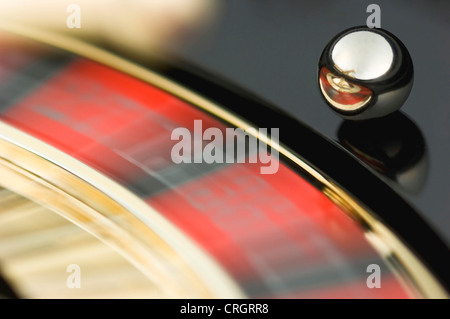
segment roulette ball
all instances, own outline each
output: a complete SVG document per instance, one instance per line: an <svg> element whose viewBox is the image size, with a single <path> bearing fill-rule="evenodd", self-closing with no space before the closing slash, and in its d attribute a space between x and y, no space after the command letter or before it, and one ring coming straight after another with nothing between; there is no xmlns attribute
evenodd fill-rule
<svg viewBox="0 0 450 319"><path fill-rule="evenodd" d="M324 98L331 108L347 119L360 120L383 117L398 110L405 102L412 88L413 82L413 64L408 51L402 42L392 34L379 28L370 28L365 26L348 29L337 35L325 48L320 59L319 68L319 85Z"/></svg>

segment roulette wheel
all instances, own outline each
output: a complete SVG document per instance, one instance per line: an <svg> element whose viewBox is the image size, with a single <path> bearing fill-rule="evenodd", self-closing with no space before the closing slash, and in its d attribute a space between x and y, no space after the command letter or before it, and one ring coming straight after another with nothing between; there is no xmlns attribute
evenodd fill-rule
<svg viewBox="0 0 450 319"><path fill-rule="evenodd" d="M15 24L3 24L3 32L20 39L21 44L0 47L0 267L2 296L25 298L444 298L448 298L448 245L404 194L420 192L428 163L425 141L419 129L405 114L398 113L368 122L345 122L340 126L337 141L333 141L290 114L240 87L187 63L148 64L101 43L91 43L62 34ZM174 151L181 139L173 133L180 127L192 138L183 150L188 161L174 161ZM219 140L231 129L239 129L246 137ZM215 158L223 160L209 161L205 155L208 146ZM275 168L275 172L263 173L263 168ZM256 142L257 149L249 147L251 141ZM381 126L384 133L373 134ZM215 130L214 139L206 134Z"/></svg>

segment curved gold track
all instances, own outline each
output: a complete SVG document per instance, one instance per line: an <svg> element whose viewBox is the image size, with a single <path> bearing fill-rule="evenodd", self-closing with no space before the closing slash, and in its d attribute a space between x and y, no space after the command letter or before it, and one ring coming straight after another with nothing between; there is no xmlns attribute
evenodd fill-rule
<svg viewBox="0 0 450 319"><path fill-rule="evenodd" d="M127 190L113 181L64 153L0 121L0 186L16 193L54 211L90 233L116 250L149 279L153 286L159 288L158 297L170 298L239 298L244 296L240 289L213 260L159 214L143 201Z"/></svg>
<svg viewBox="0 0 450 319"><path fill-rule="evenodd" d="M284 145L273 143L267 136L255 135L300 168L305 173L312 177L322 192L365 228L368 239L385 259L401 272L401 277L406 279L421 296L428 298L449 298L448 294L438 281L422 262L396 235L390 228L379 220L375 212L371 211L350 194L331 179L320 172L311 164L302 159L301 154L296 154ZM221 119L234 126L245 130L254 126L247 119L243 119L223 108L219 105L155 73L136 64L88 43L63 35L12 24L2 24L0 27L6 30L77 54L91 59L123 72L160 88ZM139 203L137 207L129 207L124 200L123 207L134 211L142 220L146 220L152 231L156 231L157 224L162 225L168 229L173 229L155 212ZM37 144L30 144L29 138L17 132L10 135L12 128L1 124L0 129L0 135L4 140L9 138L9 143L21 146L26 149L33 145L39 145L48 150L48 146ZM72 159L59 154L58 167L67 169L69 163L74 164ZM102 179L96 172L90 172L84 175L91 186L96 185L102 185L99 180L90 180L88 176L92 173ZM71 172L87 172L88 168L77 162L77 168ZM53 149L51 153L39 152L41 157L52 158L57 155ZM14 183L9 178L4 181L5 187L14 188ZM230 283L228 291L239 295L239 291ZM110 194L117 185L111 185L111 189L102 189L106 194ZM173 239L161 234L164 240L173 243ZM5 164L11 165L20 158L15 158ZM16 141L16 133L23 137L21 141ZM152 217L142 216L142 211L148 212ZM210 275L209 279L217 283L217 279ZM32 168L28 173L37 171ZM16 169L23 169L18 165ZM76 192L87 191L82 189ZM222 273L219 278L224 278ZM93 189L94 193L99 190Z"/></svg>

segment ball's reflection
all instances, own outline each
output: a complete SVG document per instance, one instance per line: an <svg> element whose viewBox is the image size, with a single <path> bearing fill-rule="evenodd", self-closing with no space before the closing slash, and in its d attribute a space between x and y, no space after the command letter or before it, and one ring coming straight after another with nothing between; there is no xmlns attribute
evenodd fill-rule
<svg viewBox="0 0 450 319"><path fill-rule="evenodd" d="M420 192L424 185L428 174L428 158L425 140L419 128L406 116L400 112L396 112L386 117L382 118L356 122L352 121L343 121L338 130L339 143L361 160L379 173L396 183L402 189L411 194L416 194Z"/></svg>

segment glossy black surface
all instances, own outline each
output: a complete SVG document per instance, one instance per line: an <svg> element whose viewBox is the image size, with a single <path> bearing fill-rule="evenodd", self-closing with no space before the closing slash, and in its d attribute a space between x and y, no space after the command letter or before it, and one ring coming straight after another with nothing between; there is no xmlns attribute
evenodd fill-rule
<svg viewBox="0 0 450 319"><path fill-rule="evenodd" d="M428 159L427 148L422 133L414 123L407 116L400 112L395 112L388 116L381 118L363 121L343 121L339 128L338 133L339 143L359 159L389 181L393 187L398 186L404 191L413 194L418 194L424 187L428 173Z"/></svg>
<svg viewBox="0 0 450 319"><path fill-rule="evenodd" d="M341 118L328 109L317 86L317 62L323 49L332 37L341 31L356 25L364 25L369 14L365 9L374 1L346 0L324 1L319 0L293 1L288 0L272 1L228 0L222 2L222 14L218 16L214 27L188 46L177 49L176 53L184 59L222 76L272 102L288 113L332 140L338 141L337 133L342 122ZM426 143L429 165L425 183L420 191L416 194L396 188L397 193L416 209L446 243L450 244L450 88L450 18L450 2L445 0L427 1L380 0L376 2L381 7L381 27L395 34L407 47L414 63L414 86L408 99L401 110L420 130ZM287 133L285 127L281 125L280 134ZM356 171L348 170L347 175L355 175ZM381 201L389 203L387 198L377 197ZM244 109L247 105L241 104L234 107ZM448 252L440 259L449 260ZM248 116L258 117L258 110ZM331 158L326 153L321 156ZM408 224L408 218L402 222Z"/></svg>

